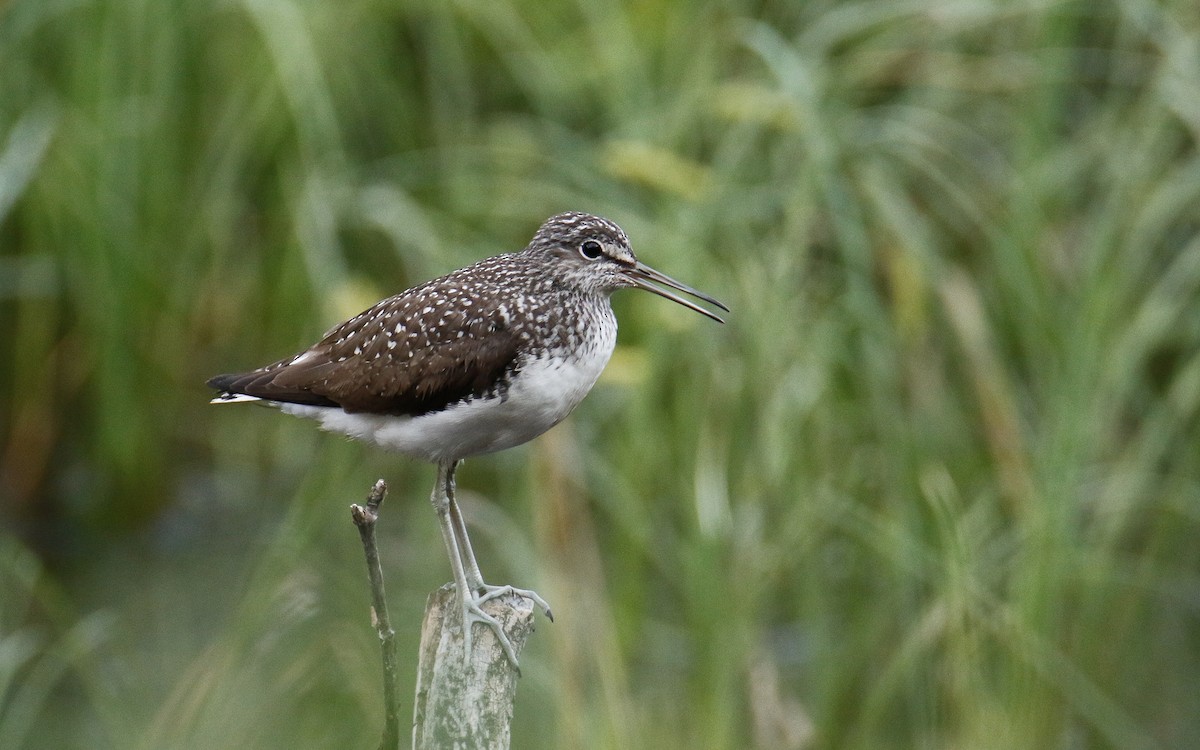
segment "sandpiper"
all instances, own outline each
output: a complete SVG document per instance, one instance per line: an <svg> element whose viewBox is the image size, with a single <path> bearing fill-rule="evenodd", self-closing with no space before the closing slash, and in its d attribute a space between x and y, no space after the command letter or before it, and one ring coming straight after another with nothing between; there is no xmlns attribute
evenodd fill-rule
<svg viewBox="0 0 1200 750"><path fill-rule="evenodd" d="M552 619L549 605L533 591L484 583L454 493L454 472L460 460L526 443L562 421L590 391L614 350L618 325L609 300L613 291L631 286L653 292L722 323L720 316L670 291L674 289L728 311L724 304L637 261L625 232L609 219L570 211L548 218L522 252L495 256L390 297L330 330L319 342L297 354L249 372L216 376L207 383L220 392L211 403L267 402L290 414L317 419L321 427L437 464L437 479L431 498L439 520L462 609L465 652L470 659L472 623L490 625L514 667L518 660L501 624L481 609L482 603L510 592L531 599Z"/></svg>

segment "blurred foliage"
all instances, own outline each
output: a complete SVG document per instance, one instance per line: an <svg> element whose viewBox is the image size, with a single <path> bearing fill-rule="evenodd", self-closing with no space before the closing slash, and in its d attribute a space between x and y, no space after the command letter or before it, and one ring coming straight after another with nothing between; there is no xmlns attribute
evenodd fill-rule
<svg viewBox="0 0 1200 750"><path fill-rule="evenodd" d="M489 579L538 587L560 618L540 628L525 656L513 746L523 748L1183 748L1200 744L1200 11L1181 0L1060 1L568 2L317 0L12 0L0 6L0 615L0 748L372 747L381 728L377 652L357 539L346 511L382 474L393 486L380 534L402 654L414 655L423 597L449 575L426 501L433 470L348 443L259 408L207 408L206 377L279 357L383 296L486 255L521 247L544 217L563 209L587 209L619 221L649 263L729 302L734 311L724 329L648 295L618 294L622 342L604 379L574 417L528 447L468 462L459 479Z"/></svg>

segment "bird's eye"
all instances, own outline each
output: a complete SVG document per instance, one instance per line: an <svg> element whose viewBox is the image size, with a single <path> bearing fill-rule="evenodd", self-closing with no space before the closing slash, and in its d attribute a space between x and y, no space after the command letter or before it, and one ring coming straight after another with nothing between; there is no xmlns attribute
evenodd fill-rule
<svg viewBox="0 0 1200 750"><path fill-rule="evenodd" d="M593 240L589 240L582 243L580 250L581 254L586 258L594 260L600 257L602 253L602 248L600 244Z"/></svg>

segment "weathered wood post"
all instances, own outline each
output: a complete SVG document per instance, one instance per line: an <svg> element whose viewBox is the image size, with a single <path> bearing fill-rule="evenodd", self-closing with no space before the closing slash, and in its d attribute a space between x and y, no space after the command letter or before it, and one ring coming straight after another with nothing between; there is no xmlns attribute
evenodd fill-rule
<svg viewBox="0 0 1200 750"><path fill-rule="evenodd" d="M422 627L414 711L413 750L441 750L449 748L508 750L518 672L508 659L494 633L488 627L474 630L470 658L464 660L461 612L453 585L447 584L430 595ZM482 608L502 624L518 657L534 627L534 604L530 600L511 594L485 603Z"/></svg>

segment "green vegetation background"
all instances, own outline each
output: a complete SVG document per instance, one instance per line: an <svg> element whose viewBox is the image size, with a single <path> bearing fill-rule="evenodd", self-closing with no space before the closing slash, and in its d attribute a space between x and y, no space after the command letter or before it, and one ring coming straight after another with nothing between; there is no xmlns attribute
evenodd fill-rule
<svg viewBox="0 0 1200 750"><path fill-rule="evenodd" d="M0 11L0 748L373 748L381 727L378 663L360 547L346 510L382 475L392 486L381 533L408 694L424 597L449 575L427 498L432 468L346 442L264 409L208 407L205 378L286 355L373 301L488 254L521 248L542 218L564 209L592 210L622 223L645 261L728 301L734 312L723 328L647 294L619 293L620 346L602 382L572 418L530 446L468 463L459 477L488 577L540 589L560 618L540 625L523 660L514 748L1200 748L1200 10L1193 0L856 2L423 0L8 0Z"/></svg>

